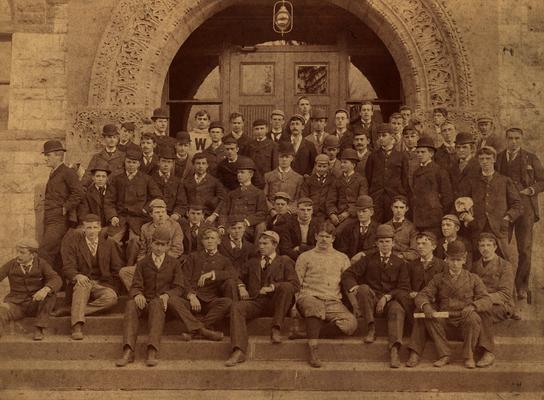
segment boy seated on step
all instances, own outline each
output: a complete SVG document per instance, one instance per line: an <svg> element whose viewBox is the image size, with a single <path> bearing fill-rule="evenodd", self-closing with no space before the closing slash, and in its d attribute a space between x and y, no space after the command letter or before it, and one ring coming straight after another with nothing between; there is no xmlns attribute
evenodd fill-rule
<svg viewBox="0 0 544 400"><path fill-rule="evenodd" d="M34 336L33 340L42 340L44 336L43 330L48 326L49 314L54 308L56 299L55 292L61 288L62 280L49 264L37 255L39 245L35 239L23 239L16 244L16 257L0 267L0 282L8 278L10 290L4 299L4 303L0 305L0 337L4 332L5 326L11 321L18 320L28 316L36 316Z"/></svg>

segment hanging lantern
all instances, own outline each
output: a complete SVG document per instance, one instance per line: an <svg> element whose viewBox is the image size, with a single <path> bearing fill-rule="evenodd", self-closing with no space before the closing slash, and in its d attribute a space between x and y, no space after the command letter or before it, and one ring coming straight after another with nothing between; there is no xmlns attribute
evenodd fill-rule
<svg viewBox="0 0 544 400"><path fill-rule="evenodd" d="M273 28L276 33L280 33L282 36L287 33L291 32L293 25L293 6L289 1L281 0L274 3L273 16Z"/></svg>

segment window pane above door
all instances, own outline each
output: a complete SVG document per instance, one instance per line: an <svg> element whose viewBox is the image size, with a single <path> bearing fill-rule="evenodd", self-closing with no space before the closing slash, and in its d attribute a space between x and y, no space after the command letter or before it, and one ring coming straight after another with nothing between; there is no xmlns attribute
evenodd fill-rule
<svg viewBox="0 0 544 400"><path fill-rule="evenodd" d="M243 95L273 95L274 91L275 77L274 64L260 63L244 63L240 65L240 71L241 93Z"/></svg>

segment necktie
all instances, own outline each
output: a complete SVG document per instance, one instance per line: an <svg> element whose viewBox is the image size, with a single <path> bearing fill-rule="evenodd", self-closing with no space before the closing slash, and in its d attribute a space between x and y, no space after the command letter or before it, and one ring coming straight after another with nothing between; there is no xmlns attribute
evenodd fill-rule
<svg viewBox="0 0 544 400"><path fill-rule="evenodd" d="M263 258L265 262L264 265L263 269L265 272L270 265L271 265L271 261L269 256L264 256Z"/></svg>
<svg viewBox="0 0 544 400"><path fill-rule="evenodd" d="M234 241L231 242L234 244L234 249L239 250L241 249L241 243L238 243Z"/></svg>
<svg viewBox="0 0 544 400"><path fill-rule="evenodd" d="M389 258L390 257L382 256L381 257L382 266L383 264L384 266L387 265Z"/></svg>
<svg viewBox="0 0 544 400"><path fill-rule="evenodd" d="M169 175L165 174L164 173L163 178L164 182L167 183L169 179Z"/></svg>
<svg viewBox="0 0 544 400"><path fill-rule="evenodd" d="M508 161L510 162L514 160L516 156L516 152L510 151L508 153Z"/></svg>
<svg viewBox="0 0 544 400"><path fill-rule="evenodd" d="M198 226L196 225L192 225L190 229L192 237L196 240L197 238L197 234Z"/></svg>
<svg viewBox="0 0 544 400"><path fill-rule="evenodd" d="M360 225L360 232L361 236L364 236L366 233L368 229L368 227L366 226Z"/></svg>
<svg viewBox="0 0 544 400"><path fill-rule="evenodd" d="M22 267L24 271L25 276L27 274L29 274L31 266L32 265L27 265L21 264Z"/></svg>
<svg viewBox="0 0 544 400"><path fill-rule="evenodd" d="M401 227L402 223L403 222L399 222L393 221L392 223L395 230L399 229Z"/></svg>

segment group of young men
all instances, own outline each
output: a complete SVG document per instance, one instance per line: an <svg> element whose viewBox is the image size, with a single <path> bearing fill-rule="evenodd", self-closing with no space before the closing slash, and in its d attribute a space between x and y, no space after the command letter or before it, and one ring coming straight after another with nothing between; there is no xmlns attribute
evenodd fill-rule
<svg viewBox="0 0 544 400"><path fill-rule="evenodd" d="M272 316L271 342L281 344L284 319L290 314L304 321L291 331L290 338L307 338L310 366L321 367L318 338L354 334L361 318L364 343L376 340L375 316L386 317L391 368L399 368L405 325L410 327L408 367L416 367L428 338L434 340L439 358L433 365L443 367L451 359L446 333L449 328L461 330L466 368L490 366L494 360L493 322L519 317L514 301L528 298L533 224L539 219L537 196L544 188L544 170L537 156L522 148L523 129L511 126L503 135L494 131L490 117L478 118L478 134L458 131L444 109L436 109L430 130L405 105L385 123L374 121L372 102L363 102L355 121L345 109L335 111L334 131L326 132L328 115L312 109L308 98L301 97L299 111L286 122L284 111L274 109L269 120L253 120L251 135L244 130L244 115L232 113L229 131L219 122L212 122L205 109L195 114L195 130L168 136L168 114L159 108L153 113L151 126L135 144L135 123L103 126L104 149L93 156L86 170L77 172L64 164L65 148L56 140L44 144L45 161L52 171L45 192L44 236L40 245L29 239L17 243L17 257L0 268L0 280L9 277L11 290L0 313L1 323L37 314L34 340L41 340L49 315L71 315L72 339L83 340L86 316L112 308L124 292L128 293L124 325L123 355L116 363L120 368L133 361L139 320L146 315L149 329L146 365L157 365L160 339L167 314L182 322L181 339L223 340L222 325L228 319L232 353L225 365L233 366L245 361L248 344L247 321L262 316ZM56 292L64 289L69 304L55 308Z"/></svg>

